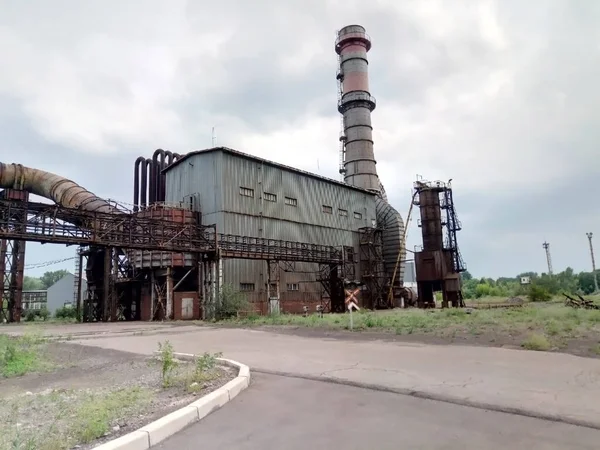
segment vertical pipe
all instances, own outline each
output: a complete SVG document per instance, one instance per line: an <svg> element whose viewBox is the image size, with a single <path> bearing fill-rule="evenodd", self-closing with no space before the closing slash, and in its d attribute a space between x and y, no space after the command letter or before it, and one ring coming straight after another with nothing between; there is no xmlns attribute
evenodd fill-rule
<svg viewBox="0 0 600 450"><path fill-rule="evenodd" d="M198 255L197 280L197 288L198 298L200 310L200 319L205 320L205 306L204 301L205 299L203 283L204 282L203 277L203 268L202 255L200 254Z"/></svg>
<svg viewBox="0 0 600 450"><path fill-rule="evenodd" d="M167 267L166 294L166 319L168 320L173 319L173 311L174 307L173 302L173 284L172 267Z"/></svg>
<svg viewBox="0 0 600 450"><path fill-rule="evenodd" d="M109 315L110 288L111 268L111 248L104 248L103 271L103 278L102 313L102 321L108 321Z"/></svg>
<svg viewBox="0 0 600 450"><path fill-rule="evenodd" d="M3 319L2 317L4 313L4 299L8 288L5 281L6 262L7 250L7 244L8 244L6 239L2 239L0 242L0 304L0 323L2 323Z"/></svg>
<svg viewBox="0 0 600 450"><path fill-rule="evenodd" d="M150 170L151 172L152 160L147 158L142 164L141 183L141 199L140 197L141 206L144 207L148 206L149 198L148 185L149 187L149 179L151 176Z"/></svg>
<svg viewBox="0 0 600 450"><path fill-rule="evenodd" d="M81 322L82 320L81 310L82 294L82 286L83 264L83 254L79 251L79 259L78 274L76 275L78 278L77 300L76 307L77 321Z"/></svg>
<svg viewBox="0 0 600 450"><path fill-rule="evenodd" d="M112 274L110 288L111 289L110 294L111 301L110 310L110 321L118 321L118 295L116 290L119 271L119 253L115 248L112 254Z"/></svg>
<svg viewBox="0 0 600 450"><path fill-rule="evenodd" d="M211 282L211 295L212 299L211 299L213 307L215 312L213 314L217 313L216 312L216 308L218 307L217 301L218 303L217 292L217 286L216 280L217 276L216 269L217 271L216 264L217 266L216 260L212 260L210 264L211 264L210 271L211 269L211 276L210 274Z"/></svg>
<svg viewBox="0 0 600 450"><path fill-rule="evenodd" d="M149 203L151 204L156 202L158 193L157 189L158 187L158 182L157 178L158 172L160 149L157 149L154 153L152 157L152 162L150 172L150 194Z"/></svg>
<svg viewBox="0 0 600 450"><path fill-rule="evenodd" d="M133 201L134 207L134 211L139 211L140 193L140 171L144 170L145 161L145 157L138 157L135 162L134 167L134 196Z"/></svg>
<svg viewBox="0 0 600 450"><path fill-rule="evenodd" d="M207 272L206 262L204 259L201 264L202 278L202 299L203 309L202 316L203 320L206 320L208 316L208 312L207 310L209 306L207 286L208 281Z"/></svg>
<svg viewBox="0 0 600 450"><path fill-rule="evenodd" d="M156 283L154 270L151 270L150 277L150 288L151 292L150 299L150 321L154 321L154 315L156 298L155 289L155 283Z"/></svg>
<svg viewBox="0 0 600 450"><path fill-rule="evenodd" d="M271 283L271 263L268 259L266 262L267 268L267 301L268 311L271 312L270 310L271 306L271 297L270 293Z"/></svg>

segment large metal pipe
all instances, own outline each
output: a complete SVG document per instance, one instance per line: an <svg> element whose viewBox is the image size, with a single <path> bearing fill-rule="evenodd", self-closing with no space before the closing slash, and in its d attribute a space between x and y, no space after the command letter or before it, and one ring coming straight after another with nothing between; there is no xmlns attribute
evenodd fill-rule
<svg viewBox="0 0 600 450"><path fill-rule="evenodd" d="M140 207L144 207L155 202L164 201L166 193L166 177L162 172L166 167L181 158L182 154L174 153L160 149L156 149L151 159L146 159L142 157L137 158L134 165L134 210L137 211Z"/></svg>
<svg viewBox="0 0 600 450"><path fill-rule="evenodd" d="M109 213L115 210L109 203L72 181L58 175L52 173L37 169L26 167L19 164L12 164L0 163L0 188L21 190L53 200L57 204L69 208L75 208L88 211L103 212Z"/></svg>
<svg viewBox="0 0 600 450"><path fill-rule="evenodd" d="M339 57L339 65L337 77L341 84L341 90L338 105L338 110L343 116L343 135L339 138L344 144L344 153L343 170L345 183L376 192L381 192L380 183L376 169L376 161L374 155L371 117L371 113L376 107L375 99L370 95L369 88L367 52L371 49L371 39L366 33L365 28L359 25L350 25L341 29L338 33L334 48Z"/></svg>
<svg viewBox="0 0 600 450"><path fill-rule="evenodd" d="M134 167L134 196L133 201L134 207L134 211L138 211L140 204L140 190L144 188L140 188L140 171L145 170L145 157L138 157L135 162Z"/></svg>
<svg viewBox="0 0 600 450"><path fill-rule="evenodd" d="M148 203L149 194L148 189L150 173L152 161L150 158L144 160L144 162L142 165L141 191L141 196L140 200L141 202L141 206L146 207Z"/></svg>

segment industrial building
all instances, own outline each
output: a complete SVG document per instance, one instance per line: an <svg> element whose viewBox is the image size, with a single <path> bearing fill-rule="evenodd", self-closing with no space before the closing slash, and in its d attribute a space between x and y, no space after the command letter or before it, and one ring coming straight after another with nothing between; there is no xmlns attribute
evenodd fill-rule
<svg viewBox="0 0 600 450"><path fill-rule="evenodd" d="M166 168L166 204L184 203L201 213L203 224L215 224L217 230L226 235L245 235L290 241L349 247L355 255L359 255L360 228L376 226L377 193L226 148L220 147L188 153ZM320 272L318 265L309 263L277 264L270 269L267 262L243 259L230 259L223 262L223 281L244 293L260 312L267 313L267 283L270 278L270 298L279 299L282 312L301 312L304 305L314 310L326 294L317 279ZM271 306L276 310L280 309L277 301Z"/></svg>
<svg viewBox="0 0 600 450"><path fill-rule="evenodd" d="M214 317L225 284L246 295L254 312L267 313L312 311L345 312L345 287L358 285L360 306L371 309L396 307L407 297L413 305L417 295L403 286L406 260L404 219L390 204L377 173L371 116L377 104L369 89L367 52L371 49L371 40L362 26L352 25L340 29L333 47L338 58L337 83L337 109L340 114L339 167L341 182L224 147L181 153L158 149L151 158L139 157L134 164L133 211L104 200L73 182L57 175L16 164L0 164L0 268L5 287L0 302L8 303L8 321L20 320L25 240L80 246L74 297L84 321L190 319ZM441 224L437 224L435 245L427 247L427 252L443 252L449 260L444 269L425 279L422 268L428 263L426 254L417 255L416 282L427 289L426 302L430 302L430 291L445 286L454 305L459 296L455 263L458 253L453 232L453 250L447 253L441 242ZM54 200L54 205L29 202L29 192ZM420 215L424 221L431 208L437 208L436 220L441 221L439 201ZM423 205L425 191L420 189ZM415 280L411 266L411 284Z"/></svg>

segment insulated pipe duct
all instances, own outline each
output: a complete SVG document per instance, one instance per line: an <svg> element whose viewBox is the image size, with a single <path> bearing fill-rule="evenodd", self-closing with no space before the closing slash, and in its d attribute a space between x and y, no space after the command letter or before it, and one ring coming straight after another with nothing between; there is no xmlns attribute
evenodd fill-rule
<svg viewBox="0 0 600 450"><path fill-rule="evenodd" d="M134 210L137 211L140 207L144 207L156 202L164 201L166 192L166 177L162 172L166 167L182 157L183 155L160 149L156 149L151 159L146 159L142 157L137 158L134 165Z"/></svg>
<svg viewBox="0 0 600 450"><path fill-rule="evenodd" d="M338 33L334 48L339 57L339 65L337 77L341 84L341 90L338 105L338 110L343 116L343 133L340 139L344 144L343 172L345 182L351 185L376 192L380 192L380 184L376 169L376 161L374 156L371 117L371 113L376 107L375 99L370 95L369 89L367 53L371 47L371 41L364 27L357 25L350 25L341 29Z"/></svg>
<svg viewBox="0 0 600 450"><path fill-rule="evenodd" d="M145 207L148 205L149 191L148 193L149 177L151 176L150 172L151 168L152 160L148 158L142 165L141 193L140 202L141 200L141 206Z"/></svg>
<svg viewBox="0 0 600 450"><path fill-rule="evenodd" d="M68 208L74 208L88 211L108 213L114 212L114 208L107 202L72 181L52 173L37 169L26 167L19 164L10 164L0 163L0 188L21 190L53 200L56 204Z"/></svg>
<svg viewBox="0 0 600 450"><path fill-rule="evenodd" d="M134 211L138 211L139 207L140 199L140 190L143 191L145 190L145 178L142 174L142 186L140 189L140 171L144 172L146 170L144 157L138 157L135 162L134 167L134 197L133 201L134 207Z"/></svg>

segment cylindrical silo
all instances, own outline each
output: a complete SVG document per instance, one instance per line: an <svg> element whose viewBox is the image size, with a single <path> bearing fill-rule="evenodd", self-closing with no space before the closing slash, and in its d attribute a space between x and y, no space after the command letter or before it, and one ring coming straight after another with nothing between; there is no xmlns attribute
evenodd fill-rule
<svg viewBox="0 0 600 450"><path fill-rule="evenodd" d="M371 47L371 41L364 27L357 25L350 25L341 29L338 33L335 45L336 52L339 56L339 68L337 76L341 84L341 90L338 105L338 110L343 116L343 134L340 139L345 143L345 154L343 165L344 180L347 184L374 191L380 192L380 184L376 169L376 162L374 156L371 117L371 113L376 107L375 99L370 95L369 89L367 53Z"/></svg>

